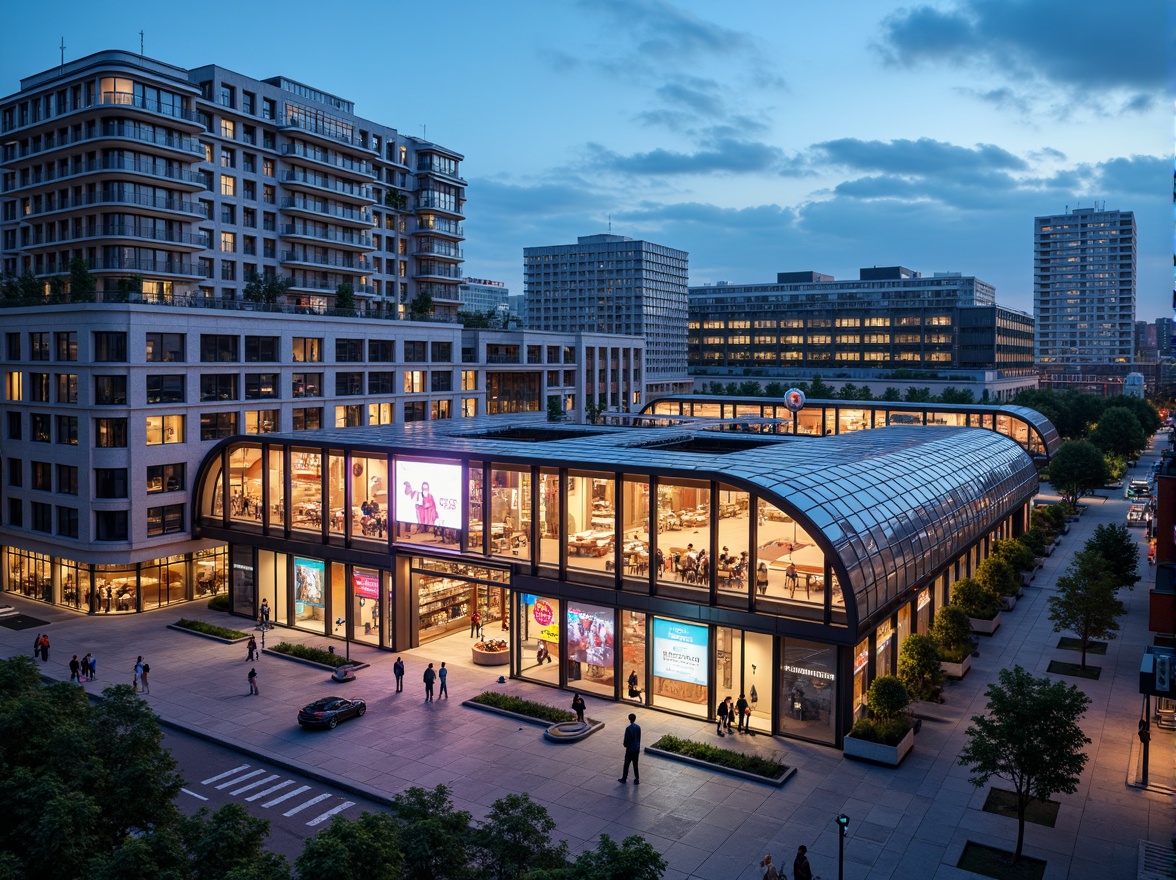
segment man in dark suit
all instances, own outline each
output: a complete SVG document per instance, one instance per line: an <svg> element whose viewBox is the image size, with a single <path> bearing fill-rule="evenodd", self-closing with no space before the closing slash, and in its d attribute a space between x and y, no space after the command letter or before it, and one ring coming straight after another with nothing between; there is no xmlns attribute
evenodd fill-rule
<svg viewBox="0 0 1176 880"><path fill-rule="evenodd" d="M627 782L627 778L630 765L632 766L635 786L640 784L638 762L640 751L641 728L636 724L636 715L631 713L628 717L630 722L624 732L623 742L625 753L622 775L617 781L623 784Z"/></svg>

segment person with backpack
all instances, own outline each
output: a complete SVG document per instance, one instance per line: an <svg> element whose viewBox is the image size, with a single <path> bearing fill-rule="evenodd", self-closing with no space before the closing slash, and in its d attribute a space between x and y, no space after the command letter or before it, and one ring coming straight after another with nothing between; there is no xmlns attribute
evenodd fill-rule
<svg viewBox="0 0 1176 880"><path fill-rule="evenodd" d="M729 708L727 698L719 701L717 709L717 734L721 737L725 737L724 727L729 725Z"/></svg>
<svg viewBox="0 0 1176 880"><path fill-rule="evenodd" d="M150 693L148 675L150 671L149 663L143 662L141 667L140 678L140 682L144 693L148 694Z"/></svg>
<svg viewBox="0 0 1176 880"><path fill-rule="evenodd" d="M48 662L49 658L50 642L48 634L42 634L40 638L40 646L41 660L44 662Z"/></svg>
<svg viewBox="0 0 1176 880"><path fill-rule="evenodd" d="M254 636L250 635L247 645L247 662L254 662L257 658L258 646Z"/></svg>
<svg viewBox="0 0 1176 880"><path fill-rule="evenodd" d="M247 678L249 689L247 695L259 695L259 690L257 684L257 673L255 668L251 668L250 672L248 673Z"/></svg>
<svg viewBox="0 0 1176 880"><path fill-rule="evenodd" d="M139 691L140 684L143 668L143 657L139 655L133 669L133 688L136 693Z"/></svg>

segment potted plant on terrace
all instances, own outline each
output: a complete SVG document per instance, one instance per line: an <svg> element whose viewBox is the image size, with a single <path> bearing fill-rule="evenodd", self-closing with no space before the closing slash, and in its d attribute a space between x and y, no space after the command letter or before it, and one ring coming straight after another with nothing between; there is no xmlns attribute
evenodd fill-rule
<svg viewBox="0 0 1176 880"><path fill-rule="evenodd" d="M506 640L486 640L473 644L472 649L472 661L477 665L486 665L495 666L508 664L510 658L508 646Z"/></svg>
<svg viewBox="0 0 1176 880"><path fill-rule="evenodd" d="M999 596L989 588L973 578L963 578L951 586L951 604L959 607L968 615L971 631L991 636L999 627L1001 620Z"/></svg>
<svg viewBox="0 0 1176 880"><path fill-rule="evenodd" d="M1011 565L1018 573L1023 587L1031 581L1038 566L1033 552L1028 545L1020 540L1010 538L997 540L993 547L993 555Z"/></svg>
<svg viewBox="0 0 1176 880"><path fill-rule="evenodd" d="M939 610L935 617L931 630L930 637L934 641L943 672L953 678L963 678L970 669L973 649L970 620L965 610L957 605L947 605Z"/></svg>
<svg viewBox="0 0 1176 880"><path fill-rule="evenodd" d="M909 696L903 683L896 676L882 676L871 682L866 701L871 717L859 719L842 743L845 756L888 766L898 766L914 745L914 729L906 709L909 704Z"/></svg>
<svg viewBox="0 0 1176 880"><path fill-rule="evenodd" d="M912 700L931 702L940 702L940 693L945 677L940 661L936 643L931 637L914 633L907 636L903 641L898 660L898 677Z"/></svg>
<svg viewBox="0 0 1176 880"><path fill-rule="evenodd" d="M1001 558L991 555L976 568L975 579L999 597L1001 608L1005 610L1012 610L1015 606L1021 588L1020 579L1012 566Z"/></svg>

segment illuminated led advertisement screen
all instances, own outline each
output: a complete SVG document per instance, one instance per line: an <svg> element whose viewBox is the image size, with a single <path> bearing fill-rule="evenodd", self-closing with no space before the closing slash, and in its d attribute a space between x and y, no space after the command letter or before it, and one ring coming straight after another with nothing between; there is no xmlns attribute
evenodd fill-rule
<svg viewBox="0 0 1176 880"><path fill-rule="evenodd" d="M653 674L658 677L707 686L708 648L708 628L655 617L653 629Z"/></svg>
<svg viewBox="0 0 1176 880"><path fill-rule="evenodd" d="M460 463L450 462L398 460L395 466L396 479L393 488L396 521L400 522L457 529L463 529L464 493L462 483L462 468Z"/></svg>
<svg viewBox="0 0 1176 880"><path fill-rule="evenodd" d="M320 607L324 605L325 566L323 561L295 557L294 562L295 586L295 601L300 604Z"/></svg>

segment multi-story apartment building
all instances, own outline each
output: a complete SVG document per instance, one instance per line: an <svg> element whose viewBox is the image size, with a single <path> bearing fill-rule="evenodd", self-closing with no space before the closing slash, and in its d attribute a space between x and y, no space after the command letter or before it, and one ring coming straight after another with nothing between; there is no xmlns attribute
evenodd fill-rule
<svg viewBox="0 0 1176 880"><path fill-rule="evenodd" d="M1033 381L1033 317L996 304L994 287L977 278L952 272L927 276L903 267L862 268L859 280L839 280L818 272L778 272L776 283L707 285L690 287L689 366L695 377L740 376L800 379L836 371L864 381L898 369L987 374L980 383L998 399Z"/></svg>
<svg viewBox="0 0 1176 880"><path fill-rule="evenodd" d="M341 287L355 294L337 305L392 318L406 317L418 296L416 314L454 315L459 307L465 191L460 154L356 115L352 102L280 76L259 81L213 65L188 70L125 51L104 51L22 79L20 91L0 103L0 272L12 276L30 273L43 284L67 278L72 261L82 258L97 280L98 294L130 291L161 299L238 300L252 277L279 279L284 302L309 312L334 308Z"/></svg>
<svg viewBox="0 0 1176 880"><path fill-rule="evenodd" d="M681 393L691 388L687 368L687 252L618 235L602 234L579 237L576 244L524 248L524 280L527 327L562 332L584 331L642 336L646 342L646 388L650 394ZM592 403L627 411L629 405L612 389L602 389L606 394Z"/></svg>
<svg viewBox="0 0 1176 880"><path fill-rule="evenodd" d="M1036 322L1035 353L1044 384L1055 387L1110 386L1122 384L1123 377L1133 369L1136 296L1136 229L1134 213L1097 207L1073 209L1064 214L1035 217L1034 231L1034 307Z"/></svg>
<svg viewBox="0 0 1176 880"><path fill-rule="evenodd" d="M498 322L495 326L505 326L510 314L509 307L510 290L503 282L466 277L459 286L459 294L462 311L482 315L490 315Z"/></svg>
<svg viewBox="0 0 1176 880"><path fill-rule="evenodd" d="M466 330L453 323L398 321L157 304L86 303L7 308L2 354L6 388L0 416L0 588L93 613L142 610L198 596L223 586L229 569L223 546L191 537L191 480L204 456L223 439L244 434L265 450L268 434L311 438L320 429L355 428L489 415L508 417L513 425L523 413L542 420L552 397L573 415L583 394L604 375L638 411L645 403L640 384L643 340L605 335ZM256 485L234 502L258 513L265 501Z"/></svg>

